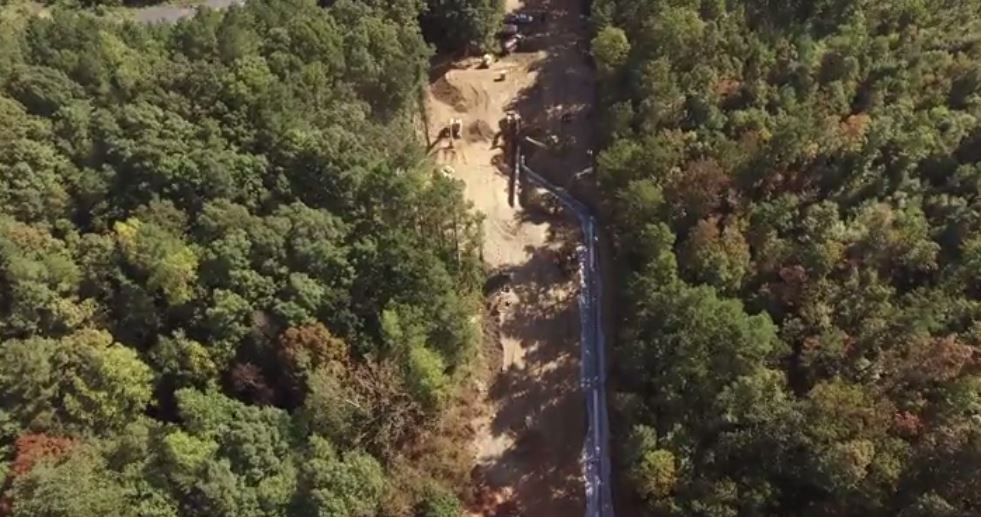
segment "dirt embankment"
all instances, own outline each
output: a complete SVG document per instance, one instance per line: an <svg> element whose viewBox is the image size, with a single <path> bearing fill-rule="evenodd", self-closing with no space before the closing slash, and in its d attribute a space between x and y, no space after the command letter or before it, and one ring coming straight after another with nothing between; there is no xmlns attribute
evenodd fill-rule
<svg viewBox="0 0 981 517"><path fill-rule="evenodd" d="M589 117L594 88L582 48L585 32L580 19L582 0L533 0L522 4L510 1L509 11L548 12L548 21L527 26L530 46L482 70L477 59L458 62L432 81L428 92L428 115L434 158L452 167L454 175L465 183L466 196L484 216L484 258L490 270L510 272L512 281L488 299L485 356L489 369L483 387L483 411L474 421L475 487L482 487L471 515L522 515L538 517L578 515L584 510L581 455L586 428L584 403L580 389L579 319L574 278L564 261L568 250L582 238L574 221L560 210L543 210L509 203L508 175L500 143L499 124L508 110L517 111L529 125L542 134L554 134L570 144L564 152L542 152L532 158L538 169L558 184L566 184L591 162L592 128ZM461 119L463 128L460 140L439 139L439 133L453 119ZM527 202L537 197L535 192L525 190L520 197Z"/></svg>

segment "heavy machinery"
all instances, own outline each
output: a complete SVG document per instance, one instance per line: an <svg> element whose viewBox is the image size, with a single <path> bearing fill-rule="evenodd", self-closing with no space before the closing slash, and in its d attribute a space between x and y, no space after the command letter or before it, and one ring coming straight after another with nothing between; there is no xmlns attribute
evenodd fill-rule
<svg viewBox="0 0 981 517"><path fill-rule="evenodd" d="M514 132L521 119L517 113L512 111L507 111L504 118L499 121L500 135L504 136L505 139L515 136Z"/></svg>
<svg viewBox="0 0 981 517"><path fill-rule="evenodd" d="M437 142L447 138L448 149L454 149L455 147L454 140L458 139L462 137L463 125L462 119L456 118L452 118L447 125L441 129L437 138Z"/></svg>

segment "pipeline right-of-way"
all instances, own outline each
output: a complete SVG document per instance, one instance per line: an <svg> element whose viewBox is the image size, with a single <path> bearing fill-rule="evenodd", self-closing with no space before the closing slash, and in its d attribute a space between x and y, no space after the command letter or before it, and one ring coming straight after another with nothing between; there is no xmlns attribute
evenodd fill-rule
<svg viewBox="0 0 981 517"><path fill-rule="evenodd" d="M609 448L609 421L606 400L606 379L605 338L602 325L602 278L598 267L596 220L590 209L577 200L564 189L549 182L526 165L522 156L520 142L515 138L513 148L512 190L520 180L514 176L523 176L530 182L543 188L556 197L565 208L574 214L579 221L584 243L577 248L580 289L578 300L580 310L581 330L581 386L587 409L588 424L583 453L583 464L586 500L585 517L613 517L612 491L610 486L611 470ZM520 129L514 127L515 137Z"/></svg>

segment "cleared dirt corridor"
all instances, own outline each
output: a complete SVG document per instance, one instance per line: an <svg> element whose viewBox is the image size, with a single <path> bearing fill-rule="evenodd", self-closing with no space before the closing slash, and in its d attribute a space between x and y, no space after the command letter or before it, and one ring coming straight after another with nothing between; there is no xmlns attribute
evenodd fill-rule
<svg viewBox="0 0 981 517"><path fill-rule="evenodd" d="M581 455L586 426L584 402L580 387L579 322L575 276L564 264L563 257L582 237L571 216L538 201L536 191L524 191L521 202L509 203L508 173L496 134L507 110L517 111L536 132L558 135L572 144L561 156L543 152L531 158L536 167L560 185L591 162L586 150L593 148L589 108L593 98L592 73L583 54L586 32L581 20L581 0L508 1L509 12L547 13L547 21L527 26L527 46L483 69L476 58L457 62L431 81L428 94L429 139L437 142L440 131L454 118L463 121L462 139L438 141L431 150L437 161L452 166L452 174L466 183L466 196L485 217L484 259L492 270L507 271L513 276L509 286L488 297L485 355L491 367L480 415L474 423L475 487L482 487L471 515L575 516L585 511Z"/></svg>

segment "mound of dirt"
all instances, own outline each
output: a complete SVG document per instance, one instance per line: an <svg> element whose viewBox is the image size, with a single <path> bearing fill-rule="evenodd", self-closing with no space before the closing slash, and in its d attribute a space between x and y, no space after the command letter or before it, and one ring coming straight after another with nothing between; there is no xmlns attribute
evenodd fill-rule
<svg viewBox="0 0 981 517"><path fill-rule="evenodd" d="M457 112L467 112L470 107L465 97L459 88L450 83L445 76L436 80L431 87L431 91L434 98L441 102L453 107Z"/></svg>
<svg viewBox="0 0 981 517"><path fill-rule="evenodd" d="M479 119L474 121L466 127L464 138L469 142L486 141L493 139L495 132L487 121Z"/></svg>

